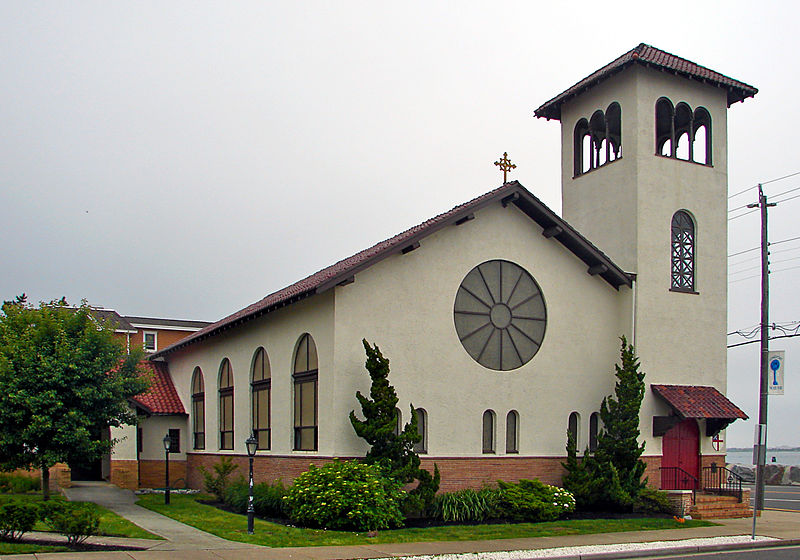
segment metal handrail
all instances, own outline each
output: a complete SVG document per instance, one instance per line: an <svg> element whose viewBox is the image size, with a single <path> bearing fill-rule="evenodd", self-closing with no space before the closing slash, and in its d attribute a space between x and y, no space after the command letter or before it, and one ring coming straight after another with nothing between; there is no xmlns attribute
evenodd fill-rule
<svg viewBox="0 0 800 560"><path fill-rule="evenodd" d="M732 495L737 497L740 503L742 502L743 490L742 491L743 480L740 476L728 468L712 464L711 466L702 468L703 490L709 492Z"/></svg>
<svg viewBox="0 0 800 560"><path fill-rule="evenodd" d="M698 478L679 467L660 467L662 483L662 490L690 490L695 491L700 487ZM665 479L668 482L664 484Z"/></svg>

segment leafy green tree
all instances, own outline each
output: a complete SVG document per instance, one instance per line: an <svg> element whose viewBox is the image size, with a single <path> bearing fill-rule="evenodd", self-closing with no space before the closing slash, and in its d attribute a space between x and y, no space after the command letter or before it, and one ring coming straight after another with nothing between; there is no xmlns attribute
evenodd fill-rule
<svg viewBox="0 0 800 560"><path fill-rule="evenodd" d="M577 458L576 443L571 433L567 433L567 460L563 465L567 472L562 481L563 485L575 495L578 508L586 510L608 510L629 511L633 508L642 489L647 483L642 479L646 466L640 458L644 450L644 444L638 444L639 428L639 414L644 393L644 373L639 371L639 363L633 347L627 343L626 337L621 337L621 363L615 365L616 384L615 395L604 398L601 404L600 415L603 425L597 436L597 448L593 455L586 450L582 459Z"/></svg>
<svg viewBox="0 0 800 560"><path fill-rule="evenodd" d="M140 351L127 354L121 341L114 336L113 327L97 321L85 300L79 308L69 308L65 299L31 306L23 295L3 304L0 316L0 446L0 468L7 469L37 467L42 471L42 490L46 500L49 495L49 470L55 463L96 460L111 449L113 441L102 440L96 428L136 423L135 413L127 404L128 399L146 390L151 382L139 371Z"/></svg>

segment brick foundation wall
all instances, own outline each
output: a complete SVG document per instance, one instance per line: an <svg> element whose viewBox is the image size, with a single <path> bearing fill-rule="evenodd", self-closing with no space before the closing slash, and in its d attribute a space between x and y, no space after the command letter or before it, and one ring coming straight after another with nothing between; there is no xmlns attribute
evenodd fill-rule
<svg viewBox="0 0 800 560"><path fill-rule="evenodd" d="M662 460L662 456L642 456L641 458L646 464L644 475L647 479L647 486L656 489L661 489L661 476L660 469Z"/></svg>
<svg viewBox="0 0 800 560"><path fill-rule="evenodd" d="M111 460L110 465L110 482L118 487L126 489L135 490L139 488L139 468L138 461L134 460Z"/></svg>
<svg viewBox="0 0 800 560"><path fill-rule="evenodd" d="M440 491L452 491L467 488L478 489L485 485L494 483L499 479L510 482L516 482L522 479L528 479L537 478L546 483L560 486L565 471L561 464L567 458L553 457L487 457L465 458L429 458L422 456L420 465L433 473L434 464L438 465L441 475Z"/></svg>
<svg viewBox="0 0 800 560"><path fill-rule="evenodd" d="M524 457L430 458L422 456L420 466L432 472L436 462L440 470L442 480L439 490L448 491L466 488L479 488L486 484L494 483L498 479L514 482L522 478L537 478L549 484L560 484L564 471L561 463L566 459L557 457L539 458ZM282 480L287 486L298 476L307 470L310 464L320 466L333 460L333 457L309 456L257 456L254 460L254 481L257 483L265 481L274 482ZM187 481L190 488L203 489L203 478L199 470L201 466L208 470L219 461L222 455L189 453L187 457ZM248 474L248 457L244 455L225 455L231 458L239 468L233 473L234 477Z"/></svg>
<svg viewBox="0 0 800 560"><path fill-rule="evenodd" d="M295 478L307 470L310 464L320 466L332 461L334 457L310 456L255 456L254 461L254 483L266 482L274 483L281 480L286 486L290 485ZM228 455L198 454L188 453L187 458L187 481L188 487L196 489L203 489L203 477L199 470L201 466L210 471L212 470L212 466L220 461L222 457L230 457L239 468L233 472L232 477L236 478L240 475L247 477L249 472L248 459L247 455ZM350 458L341 458L345 460Z"/></svg>
<svg viewBox="0 0 800 560"><path fill-rule="evenodd" d="M146 488L163 488L165 483L165 461L161 460L139 460L139 487ZM187 461L170 460L169 468L170 480L170 486L174 488L183 488L187 486Z"/></svg>
<svg viewBox="0 0 800 560"><path fill-rule="evenodd" d="M707 455L701 456L701 468L706 467L711 467L713 462L719 467L726 467L726 457L722 454L718 455Z"/></svg>

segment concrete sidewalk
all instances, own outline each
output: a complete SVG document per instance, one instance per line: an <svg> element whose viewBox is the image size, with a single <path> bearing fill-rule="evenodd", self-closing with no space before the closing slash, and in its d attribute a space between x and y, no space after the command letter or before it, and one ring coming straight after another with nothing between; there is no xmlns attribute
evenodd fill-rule
<svg viewBox="0 0 800 560"><path fill-rule="evenodd" d="M228 541L190 527L133 504L134 494L109 485L95 483L88 487L83 485L69 491L69 498L100 503L148 530L165 537L167 541L95 537L89 542L139 546L147 550L104 552L60 553L2 556L2 560L133 560L342 560L452 554L493 553L504 551L538 551L555 548L588 546L599 547L584 551L565 552L560 558L622 558L620 548L631 543L646 543L667 542L666 547L652 553L665 554L671 552L689 553L701 550L714 550L783 544L800 544L800 513L779 511L764 511L757 524L757 535L778 540L768 542L743 539L734 544L715 542L695 543L692 539L751 535L752 519L717 520L718 526L685 529L491 540L479 541L377 544L340 546L269 548ZM640 546L636 556L645 555L652 544Z"/></svg>
<svg viewBox="0 0 800 560"><path fill-rule="evenodd" d="M231 549L254 548L255 545L230 541L205 532L142 507L135 504L137 498L132 491L121 489L107 482L82 482L74 482L73 487L62 491L70 501L84 501L96 503L127 519L140 527L165 539L161 541L135 539L140 542L153 543L147 549L164 551L210 549Z"/></svg>

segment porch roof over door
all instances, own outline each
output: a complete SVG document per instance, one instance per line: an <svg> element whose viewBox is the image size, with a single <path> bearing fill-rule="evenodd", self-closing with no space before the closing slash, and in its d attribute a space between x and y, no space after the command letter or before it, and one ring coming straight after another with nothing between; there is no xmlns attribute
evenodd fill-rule
<svg viewBox="0 0 800 560"><path fill-rule="evenodd" d="M668 404L675 414L674 419L706 419L706 431L708 436L713 436L737 419L748 419L747 415L716 388L708 386L684 385L668 385L652 384L651 387L654 393ZM658 423L654 417L654 435L662 435L668 424L675 424L663 420ZM655 424L659 425L657 430Z"/></svg>

